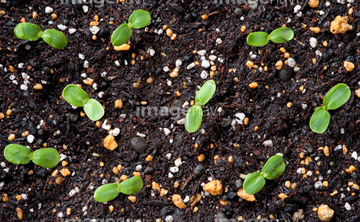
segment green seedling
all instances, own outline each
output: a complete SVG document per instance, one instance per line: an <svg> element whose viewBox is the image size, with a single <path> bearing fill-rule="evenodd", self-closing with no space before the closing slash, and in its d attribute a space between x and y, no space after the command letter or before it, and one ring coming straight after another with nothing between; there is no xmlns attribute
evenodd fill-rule
<svg viewBox="0 0 360 222"><path fill-rule="evenodd" d="M118 193L129 194L127 195L132 194L139 192L142 188L143 186L143 182L140 176L135 176L131 178L124 181L120 183L119 179L114 180L117 182L113 183L107 184L101 186L96 189L94 195L94 199L99 202L107 202L115 198L120 194Z"/></svg>
<svg viewBox="0 0 360 222"><path fill-rule="evenodd" d="M268 44L269 40L270 40L276 43L284 43L289 41L294 37L294 33L293 30L287 27L282 27L274 30L269 34L265 32L256 32L250 33L247 37L247 43L251 46L263 46L267 44Z"/></svg>
<svg viewBox="0 0 360 222"><path fill-rule="evenodd" d="M60 160L60 156L57 150L56 150L52 148L45 148L39 149L35 151L32 153L29 148L20 145L14 144L10 144L5 147L4 151L4 155L7 160L12 163L17 164L27 164L31 161L38 165L42 167L49 168L55 167L59 162Z"/></svg>
<svg viewBox="0 0 360 222"><path fill-rule="evenodd" d="M41 38L48 44L53 47L57 49L61 49L65 48L68 43L68 41L65 35L61 32L57 30L53 29L47 29L43 32L40 27L35 24L29 23L20 23L15 27L14 31L15 35L19 38L25 40L32 41L36 41L40 38Z"/></svg>
<svg viewBox="0 0 360 222"><path fill-rule="evenodd" d="M97 101L94 99L90 99L87 93L82 89L78 86L73 84L68 84L64 89L62 93L65 100L72 105L76 106L77 107L83 107L84 111L89 118L94 121L96 121L102 118L104 114L104 109L102 105Z"/></svg>
<svg viewBox="0 0 360 222"><path fill-rule="evenodd" d="M150 23L151 19L150 13L144 10L136 10L130 15L128 23L124 23L117 28L113 33L111 37L111 41L114 46L119 46L125 44L130 38L132 34L132 29L140 29L146 26Z"/></svg>
<svg viewBox="0 0 360 222"><path fill-rule="evenodd" d="M205 82L198 92L195 98L195 103L188 111L185 118L185 128L188 132L193 133L197 131L200 128L202 120L203 114L202 105L204 105L211 99L214 94L216 90L216 86L215 81L211 80L207 80L209 81Z"/></svg>
<svg viewBox="0 0 360 222"><path fill-rule="evenodd" d="M314 108L316 109L312 116L310 120L310 126L311 130L315 132L320 134L325 132L328 127L330 120L330 114L327 110L333 110L338 108L344 104L350 98L351 94L350 88L345 84L341 83L340 83L331 88L325 96L323 100L323 106Z"/></svg>
<svg viewBox="0 0 360 222"><path fill-rule="evenodd" d="M264 187L265 183L265 179L271 180L275 179L281 175L284 172L285 168L285 164L281 155L275 155L268 159L261 172L255 172L248 175L245 180L243 186L244 190L249 194L255 194L257 193Z"/></svg>

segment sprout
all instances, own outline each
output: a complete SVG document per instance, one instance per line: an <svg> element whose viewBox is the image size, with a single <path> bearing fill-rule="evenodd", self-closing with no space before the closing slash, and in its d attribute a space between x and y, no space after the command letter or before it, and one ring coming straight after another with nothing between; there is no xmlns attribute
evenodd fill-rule
<svg viewBox="0 0 360 222"><path fill-rule="evenodd" d="M48 29L44 31L42 31L40 27L35 24L29 23L20 23L15 27L14 31L15 35L19 38L25 40L32 41L36 41L40 38L41 38L48 44L53 47L57 49L63 49L68 43L68 41L65 35L61 32L57 30L53 29Z"/></svg>
<svg viewBox="0 0 360 222"><path fill-rule="evenodd" d="M250 33L247 37L247 43L251 46L263 46L267 44L268 44L269 40L270 40L276 43L284 43L289 41L293 38L294 34L293 30L287 27L283 27L276 29L270 33L270 35L267 34L269 33L263 32L256 32Z"/></svg>
<svg viewBox="0 0 360 222"><path fill-rule="evenodd" d="M138 29L142 28L146 26L150 23L151 19L150 13L144 10L137 10L131 14L129 18L129 23L125 23L119 26L113 33L111 37L111 41L114 46L119 46L125 44L130 38L132 34L132 29Z"/></svg>
<svg viewBox="0 0 360 222"><path fill-rule="evenodd" d="M246 193L251 194L255 194L259 192L264 186L266 181L264 180L266 179L271 180L275 179L281 175L284 172L285 168L285 164L281 155L274 155L267 161L263 168L261 172L255 172L248 175L245 180L243 186Z"/></svg>
<svg viewBox="0 0 360 222"><path fill-rule="evenodd" d="M115 198L120 194L118 193L129 194L133 194L138 192L142 189L143 185L142 179L138 176L135 176L131 178L124 181L120 183L117 179L115 183L106 184L101 186L96 189L94 195L94 199L99 202L107 202Z"/></svg>
<svg viewBox="0 0 360 222"><path fill-rule="evenodd" d="M45 148L39 149L31 153L30 149L24 146L19 145L15 144L11 144L7 146L6 146L4 150L4 155L7 160L12 163L17 164L27 164L31 161L38 165L46 168L50 168L54 167L58 164L60 160L60 156L57 150L56 150L52 148Z"/></svg>
<svg viewBox="0 0 360 222"><path fill-rule="evenodd" d="M78 86L73 84L69 84L69 85L65 87L62 93L65 100L72 105L76 106L77 107L83 107L86 114L91 120L96 121L102 118L104 114L104 109L102 105L97 101L94 99L90 99L87 93L82 89Z"/></svg>
<svg viewBox="0 0 360 222"><path fill-rule="evenodd" d="M198 92L195 98L195 105L192 106L188 111L185 118L185 128L188 132L192 133L197 131L200 127L202 121L203 113L202 108L201 106L206 104L212 97L214 94L216 90L216 86L215 81L211 80L207 80L209 81L205 82Z"/></svg>
<svg viewBox="0 0 360 222"><path fill-rule="evenodd" d="M351 93L350 89L346 84L340 83L331 88L325 96L323 100L323 106L314 108L316 109L312 116L310 120L310 126L311 130L315 132L320 134L325 132L329 124L330 120L330 114L327 110L333 110L338 108L344 104L350 97Z"/></svg>

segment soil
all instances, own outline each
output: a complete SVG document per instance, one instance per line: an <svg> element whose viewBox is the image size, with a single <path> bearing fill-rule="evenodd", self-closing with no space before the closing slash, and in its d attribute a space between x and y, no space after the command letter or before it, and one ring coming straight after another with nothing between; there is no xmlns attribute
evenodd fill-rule
<svg viewBox="0 0 360 222"><path fill-rule="evenodd" d="M320 221L315 209L324 203L336 212L331 221L360 221L360 199L356 184L360 184L358 153L360 146L360 100L354 92L360 87L359 62L360 2L338 4L339 0L320 1L318 8L310 8L307 4L308 0L285 4L273 1L253 9L245 4L215 4L219 1L130 1L133 3L106 3L101 7L97 4L62 4L58 1L24 1L7 0L0 3L0 9L5 12L0 17L0 89L0 111L6 115L0 122L1 171L0 176L0 221L19 221L17 211L22 210L24 221L60 221L91 218L112 221L136 221L213 221L217 219L222 221L248 219L267 221L273 218L283 221L294 221L293 213L303 210L304 221ZM204 108L211 109L204 117L200 130L193 134L187 133L181 121L186 114L176 115L178 110L166 115L138 115L140 107L179 108L194 99L197 89L208 79L215 79L217 86L216 94ZM113 151L104 149L102 140L110 133L86 117L80 117L81 108L75 109L60 97L63 89L67 84L81 84L84 90L104 105L106 113L99 123L120 129L120 134L115 137L119 147ZM267 181L264 188L257 194L255 203L246 201L235 194L241 186L240 174L247 174L261 169L266 159L281 152L286 163L286 170L278 179ZM55 148L61 153L63 162L50 170L32 164L15 165L4 160L3 149L10 143L25 145L34 150L47 146ZM331 123L324 134L313 133L308 124L314 108L321 105L325 92L338 83L346 83L353 93L344 106L331 112ZM64 32L70 41L64 50L56 50L42 41L30 42L18 39L12 31L23 17L28 22L37 23L42 29L55 28L62 24L68 27ZM136 195L136 202L132 202L123 194L106 204L96 202L92 197L96 188L123 175L132 176L135 171L140 171L145 187ZM141 8L150 12L153 20L146 29L134 30L129 51L115 51L110 41L110 34L129 17L133 11ZM250 47L246 42L246 35L254 31L270 32L284 24L294 30L296 36L289 42L281 44L270 43L263 47ZM348 15L353 29L345 34L334 35L330 31L330 22L338 15ZM204 197L193 207L188 201L184 210L173 205L171 198L172 194L180 194L185 201L199 192ZM203 192L202 185L214 179L221 181L224 191L222 195L213 196ZM295 71L286 64L280 74L275 65L278 60L287 61L281 47L296 61ZM210 54L220 58L213 61L216 72L203 79L204 70L210 75L210 68L201 67L202 60L210 60ZM129 142L135 137L143 137L148 147L137 153ZM93 41L89 26L95 15L100 17L97 39ZM182 61L178 76L173 78L168 75L176 66L177 59ZM153 181L169 192L163 196L151 188ZM162 29L166 25L178 36L172 41ZM355 64L354 70L348 73L343 66L344 60ZM179 157L182 162L178 172L170 171ZM124 106L120 109L114 109L114 102L122 98ZM249 120L247 125L238 119L239 113L244 113ZM93 78L96 85L90 86L82 83L85 78ZM311 48L309 41L312 36L317 39L317 47ZM294 6L301 5L301 18L294 13ZM21 135L26 131L35 136L34 141ZM72 174L65 177L59 173L65 167ZM123 168L117 176L112 169L120 164ZM249 68L244 64L250 60L259 67ZM190 70L186 67L194 61L201 63ZM254 90L247 85L255 81L260 85ZM352 173L345 172L351 164L357 169ZM45 14L45 6L51 6L55 11ZM316 34L308 27L319 27L321 32ZM44 86L41 90L32 89L38 82ZM321 147L329 147L329 156L325 155ZM281 192L289 196L282 201L278 196ZM207 50L204 57L193 51ZM205 159L200 163L197 157L204 153ZM8 141L9 134L15 134L15 140ZM272 141L273 146L265 146L264 141ZM76 28L76 33L69 34L69 28ZM207 21L200 17L205 14L210 15ZM56 20L51 20L52 13L57 15ZM167 136L163 128L171 129ZM9 115L5 114L9 108L13 112ZM153 161L145 161L150 154ZM21 200L16 199L17 195L24 196ZM88 12L84 12L84 6L88 6ZM33 11L39 14L33 19ZM246 31L242 32L242 26L246 26ZM292 187L286 186L288 180Z"/></svg>

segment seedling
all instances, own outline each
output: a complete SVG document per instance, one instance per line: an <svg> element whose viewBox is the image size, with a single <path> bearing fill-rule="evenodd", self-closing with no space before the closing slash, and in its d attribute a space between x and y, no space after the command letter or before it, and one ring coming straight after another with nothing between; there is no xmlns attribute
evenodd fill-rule
<svg viewBox="0 0 360 222"><path fill-rule="evenodd" d="M275 155L268 159L261 172L255 172L248 175L245 180L243 186L244 190L249 194L255 194L259 192L264 186L266 181L264 180L266 179L271 180L275 179L281 175L284 172L285 168L285 164L281 155Z"/></svg>
<svg viewBox="0 0 360 222"><path fill-rule="evenodd" d="M142 179L138 176L135 176L131 178L124 181L120 183L119 179L114 180L117 182L103 185L96 189L94 195L94 199L99 202L107 202L115 198L120 194L118 193L129 194L133 194L138 192L142 189L143 185Z"/></svg>
<svg viewBox="0 0 360 222"><path fill-rule="evenodd" d="M346 84L340 83L331 88L325 96L323 100L323 106L314 108L316 109L312 116L310 120L310 126L311 130L315 132L320 134L325 132L328 127L330 120L330 114L327 110L333 110L338 108L344 104L350 97L351 93L350 89Z"/></svg>
<svg viewBox="0 0 360 222"><path fill-rule="evenodd" d="M119 46L125 44L130 38L132 34L132 29L140 29L146 26L150 23L151 19L150 13L144 10L136 10L130 15L129 19L129 23L124 23L117 28L113 33L111 37L111 41L114 46Z"/></svg>
<svg viewBox="0 0 360 222"><path fill-rule="evenodd" d="M192 106L188 111L185 118L185 128L188 132L193 133L197 131L200 128L202 120L203 114L202 105L204 105L211 99L214 94L216 90L216 86L215 81L211 80L207 80L209 81L205 82L196 95L195 100L195 105Z"/></svg>
<svg viewBox="0 0 360 222"><path fill-rule="evenodd" d="M256 32L250 33L247 37L247 43L251 46L263 46L267 44L268 44L269 40L270 40L276 43L284 43L289 41L294 37L294 33L293 30L287 27L282 27L274 30L269 34L265 32Z"/></svg>
<svg viewBox="0 0 360 222"><path fill-rule="evenodd" d="M15 144L10 144L5 147L4 151L4 155L7 160L12 163L17 164L27 164L31 161L38 165L42 167L49 168L55 167L59 162L60 160L60 156L57 150L56 150L52 148L45 148L39 149L35 151L32 153L30 149L24 146L19 145Z"/></svg>
<svg viewBox="0 0 360 222"><path fill-rule="evenodd" d="M83 107L86 114L91 120L96 121L102 118L104 114L104 109L102 105L97 101L94 99L90 99L87 93L82 89L78 86L73 84L69 84L69 85L65 87L62 93L65 100L72 105L76 106L77 107Z"/></svg>
<svg viewBox="0 0 360 222"><path fill-rule="evenodd" d="M68 41L65 35L61 32L57 30L53 29L47 29L43 32L40 27L35 24L29 23L20 23L15 27L14 31L15 35L19 38L25 40L32 41L36 41L40 38L41 38L48 44L53 47L57 49L63 49L68 43Z"/></svg>

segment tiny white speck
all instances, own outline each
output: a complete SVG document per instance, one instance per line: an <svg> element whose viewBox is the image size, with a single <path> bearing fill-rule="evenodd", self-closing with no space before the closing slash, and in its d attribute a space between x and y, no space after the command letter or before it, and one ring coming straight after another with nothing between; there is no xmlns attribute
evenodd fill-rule
<svg viewBox="0 0 360 222"><path fill-rule="evenodd" d="M97 26L92 26L89 28L92 34L95 35L100 31L100 28Z"/></svg>
<svg viewBox="0 0 360 222"><path fill-rule="evenodd" d="M207 79L208 77L208 73L204 70L203 70L200 75L202 79Z"/></svg>
<svg viewBox="0 0 360 222"><path fill-rule="evenodd" d="M179 59L177 59L175 63L176 68L177 67L180 67L182 65L182 61Z"/></svg>
<svg viewBox="0 0 360 222"><path fill-rule="evenodd" d="M176 167L170 167L170 172L173 173L177 173L179 170L179 168L175 166Z"/></svg>
<svg viewBox="0 0 360 222"><path fill-rule="evenodd" d="M76 32L78 30L74 28L69 28L69 31L68 29L69 34L72 34Z"/></svg>
<svg viewBox="0 0 360 222"><path fill-rule="evenodd" d="M57 25L58 29L63 30L63 31L67 29L68 27L62 24L59 24Z"/></svg>
<svg viewBox="0 0 360 222"><path fill-rule="evenodd" d="M164 72L169 72L170 70L168 66L164 66L163 69Z"/></svg>
<svg viewBox="0 0 360 222"><path fill-rule="evenodd" d="M48 14L53 12L54 11L52 7L47 6L45 9L45 13L47 13Z"/></svg>
<svg viewBox="0 0 360 222"><path fill-rule="evenodd" d="M180 157L178 158L174 161L174 163L176 167L180 167L182 165L182 161Z"/></svg>
<svg viewBox="0 0 360 222"><path fill-rule="evenodd" d="M170 134L171 132L171 130L167 128L162 129L164 130L164 133L166 136Z"/></svg>
<svg viewBox="0 0 360 222"><path fill-rule="evenodd" d="M197 65L193 62L191 63L187 66L188 71L189 70L192 69Z"/></svg>
<svg viewBox="0 0 360 222"><path fill-rule="evenodd" d="M115 137L119 135L120 133L120 129L118 128L114 128L114 129L109 131L109 134L114 136Z"/></svg>
<svg viewBox="0 0 360 222"><path fill-rule="evenodd" d="M210 62L207 60L203 60L201 64L201 66L205 68L209 68L210 66Z"/></svg>
<svg viewBox="0 0 360 222"><path fill-rule="evenodd" d="M21 86L20 84L20 89L24 91L27 91L28 90L28 86L24 84L22 84Z"/></svg>
<svg viewBox="0 0 360 222"><path fill-rule="evenodd" d="M206 54L206 50L200 50L196 52L198 53L197 54L201 56L205 56Z"/></svg>
<svg viewBox="0 0 360 222"><path fill-rule="evenodd" d="M167 159L170 160L172 155L171 153L167 153L166 156Z"/></svg>
<svg viewBox="0 0 360 222"><path fill-rule="evenodd" d="M315 48L317 44L317 39L313 37L311 37L309 41L310 42L310 46L313 48Z"/></svg>
<svg viewBox="0 0 360 222"><path fill-rule="evenodd" d="M300 5L296 5L294 8L294 13L296 14L300 11L301 7Z"/></svg>
<svg viewBox="0 0 360 222"><path fill-rule="evenodd" d="M85 68L89 68L89 62L86 60L85 59L83 66Z"/></svg>
<svg viewBox="0 0 360 222"><path fill-rule="evenodd" d="M346 210L350 211L352 209L349 203L347 201L344 206Z"/></svg>
<svg viewBox="0 0 360 222"><path fill-rule="evenodd" d="M168 176L169 178L173 178L173 174L170 172L169 171Z"/></svg>
<svg viewBox="0 0 360 222"><path fill-rule="evenodd" d="M106 119L105 120L102 125L102 128L106 130L110 130L111 126L110 122Z"/></svg>
<svg viewBox="0 0 360 222"><path fill-rule="evenodd" d="M84 5L82 6L84 13L87 13L89 8L88 6Z"/></svg>

